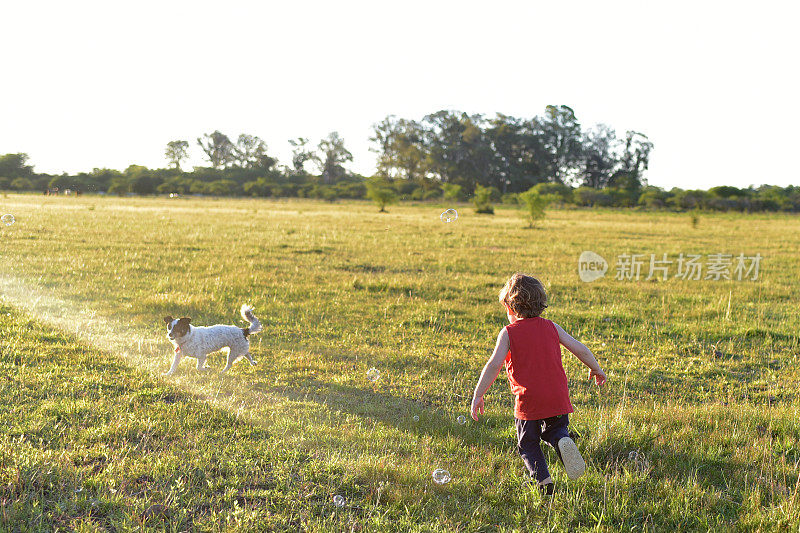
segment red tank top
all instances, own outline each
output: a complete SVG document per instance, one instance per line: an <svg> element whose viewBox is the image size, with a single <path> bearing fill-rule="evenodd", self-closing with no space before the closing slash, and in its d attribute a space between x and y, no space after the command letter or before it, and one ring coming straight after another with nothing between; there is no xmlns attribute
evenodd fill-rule
<svg viewBox="0 0 800 533"><path fill-rule="evenodd" d="M515 409L515 417L522 420L538 420L554 416L572 413L573 409L569 397L567 379L562 363L559 336L555 326L552 321L538 317L518 320L506 327L510 343L510 348L505 362L512 393L516 394Z"/></svg>

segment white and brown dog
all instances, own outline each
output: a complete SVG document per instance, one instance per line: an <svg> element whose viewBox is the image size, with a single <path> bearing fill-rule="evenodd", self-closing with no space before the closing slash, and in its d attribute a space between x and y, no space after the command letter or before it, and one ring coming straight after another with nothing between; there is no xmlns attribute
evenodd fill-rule
<svg viewBox="0 0 800 533"><path fill-rule="evenodd" d="M248 336L259 332L262 328L260 321L256 318L251 307L243 305L240 310L242 318L251 324L248 328L226 325L216 325L205 327L197 327L190 324L191 318L174 319L170 316L163 318L167 326L168 337L175 347L175 354L171 369L164 375L172 375L177 369L180 361L183 356L193 357L197 359L197 370L210 370L205 365L208 354L228 347L227 363L222 372L226 372L239 357L246 357L252 366L256 364L249 352L250 346Z"/></svg>

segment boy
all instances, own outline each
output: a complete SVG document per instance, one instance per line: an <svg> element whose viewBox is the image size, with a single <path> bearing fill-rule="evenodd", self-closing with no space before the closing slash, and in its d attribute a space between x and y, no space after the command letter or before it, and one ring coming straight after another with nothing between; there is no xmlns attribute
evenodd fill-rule
<svg viewBox="0 0 800 533"><path fill-rule="evenodd" d="M530 276L518 273L510 277L498 296L506 310L509 324L499 333L494 351L484 367L474 393L471 409L473 419L478 420L478 414L484 412L484 396L505 364L512 391L516 397L514 413L519 452L531 476L535 478L543 494L553 494L553 483L540 444L540 438L554 447L570 479L575 479L584 473L585 463L568 432L568 416L573 410L569 397L566 375L562 366L560 344L564 346L590 368L589 380L594 377L597 385L604 385L606 376L590 350L568 334L557 324L539 316L547 306L547 295L540 281Z"/></svg>

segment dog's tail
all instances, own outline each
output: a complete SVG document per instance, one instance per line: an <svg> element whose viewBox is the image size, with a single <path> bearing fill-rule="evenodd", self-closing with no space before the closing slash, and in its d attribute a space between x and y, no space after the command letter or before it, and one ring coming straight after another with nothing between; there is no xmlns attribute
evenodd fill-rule
<svg viewBox="0 0 800 533"><path fill-rule="evenodd" d="M258 318L254 315L252 307L249 306L249 305L243 304L240 311L243 319L250 323L249 328L244 328L248 331L244 334L246 335L258 333L263 328Z"/></svg>

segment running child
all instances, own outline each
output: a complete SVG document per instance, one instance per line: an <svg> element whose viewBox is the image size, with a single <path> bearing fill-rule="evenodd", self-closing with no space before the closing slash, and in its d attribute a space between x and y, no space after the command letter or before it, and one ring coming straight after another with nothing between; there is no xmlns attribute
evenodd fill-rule
<svg viewBox="0 0 800 533"><path fill-rule="evenodd" d="M567 333L557 324L540 316L547 306L547 295L542 283L534 277L517 273L508 280L500 292L499 299L506 309L509 325L503 328L498 336L494 352L485 365L475 389L471 407L472 417L477 421L478 415L484 413L484 396L505 364L512 393L516 396L514 412L519 454L531 476L535 478L543 494L553 494L553 483L540 444L540 439L552 446L561 460L570 479L581 477L585 469L585 462L568 432L569 414L574 411L569 396L567 378L562 364L560 344L564 346L590 369L589 380L594 376L597 386L606 383L606 376L591 351Z"/></svg>

